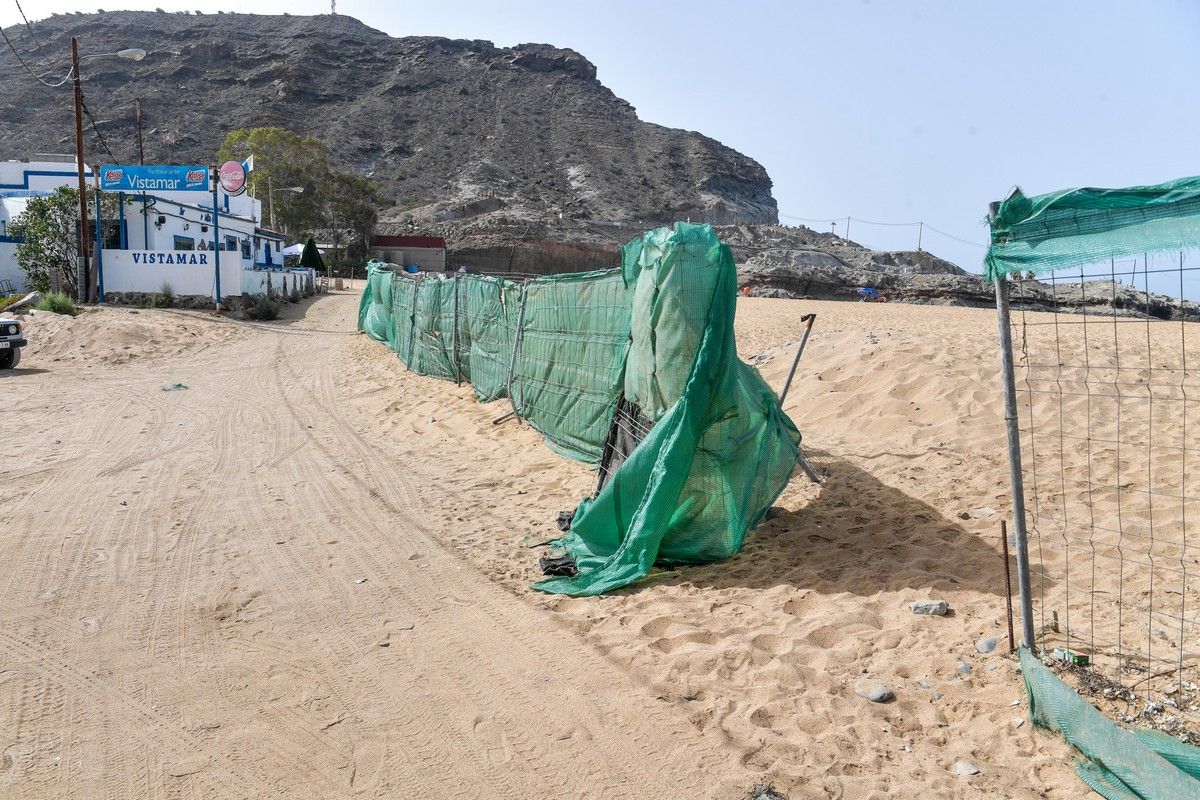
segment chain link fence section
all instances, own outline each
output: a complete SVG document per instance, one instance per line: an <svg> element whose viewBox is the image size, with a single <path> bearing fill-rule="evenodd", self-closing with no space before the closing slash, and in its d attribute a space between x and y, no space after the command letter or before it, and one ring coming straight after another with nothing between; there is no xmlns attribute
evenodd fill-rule
<svg viewBox="0 0 1200 800"><path fill-rule="evenodd" d="M1010 278L1011 323L1025 494L1034 632L1038 648L1076 675L1081 690L1116 716L1194 739L1200 727L1200 597L1195 595L1200 571L1200 538L1193 529L1200 516L1195 476L1200 465L1200 361L1194 359L1200 344L1200 308L1185 298L1200 296L1200 280L1181 252L1061 270L1040 277Z"/></svg>

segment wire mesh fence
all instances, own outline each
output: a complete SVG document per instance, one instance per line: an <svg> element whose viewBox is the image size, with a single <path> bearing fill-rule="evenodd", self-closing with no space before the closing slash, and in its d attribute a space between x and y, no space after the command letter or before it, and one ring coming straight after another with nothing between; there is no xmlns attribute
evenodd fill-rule
<svg viewBox="0 0 1200 800"><path fill-rule="evenodd" d="M1082 266L1033 278L1009 278L1009 297L1030 567L1030 589L1036 645L1077 675L1081 691L1112 704L1115 716L1139 717L1162 729L1200 729L1200 535L1194 529L1200 514L1195 476L1200 474L1200 308L1187 297L1200 297L1200 260L1195 253L1177 253Z"/></svg>
<svg viewBox="0 0 1200 800"><path fill-rule="evenodd" d="M360 328L377 333L412 371L432 377L471 383L480 402L510 397L516 415L541 433L551 448L572 459L598 465L613 418L630 339L631 297L619 270L537 277L517 283L498 277L472 274L441 275L435 274L410 275L379 269L372 272L367 293L369 300L360 311Z"/></svg>

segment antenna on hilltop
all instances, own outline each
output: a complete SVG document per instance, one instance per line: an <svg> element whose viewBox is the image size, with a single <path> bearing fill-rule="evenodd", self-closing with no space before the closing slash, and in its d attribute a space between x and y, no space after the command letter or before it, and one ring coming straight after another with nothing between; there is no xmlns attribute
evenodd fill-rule
<svg viewBox="0 0 1200 800"><path fill-rule="evenodd" d="M331 15L337 16L336 15L336 0L331 0Z"/></svg>

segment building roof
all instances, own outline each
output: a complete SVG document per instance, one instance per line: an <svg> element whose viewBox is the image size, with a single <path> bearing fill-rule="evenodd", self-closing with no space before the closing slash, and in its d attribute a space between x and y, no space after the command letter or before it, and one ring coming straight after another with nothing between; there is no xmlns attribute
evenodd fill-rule
<svg viewBox="0 0 1200 800"><path fill-rule="evenodd" d="M263 238L276 239L282 241L287 241L284 235L275 231L274 230L262 227L255 227L255 235Z"/></svg>
<svg viewBox="0 0 1200 800"><path fill-rule="evenodd" d="M371 240L371 247L420 248L435 248L446 249L445 238L437 236L415 235L374 235Z"/></svg>

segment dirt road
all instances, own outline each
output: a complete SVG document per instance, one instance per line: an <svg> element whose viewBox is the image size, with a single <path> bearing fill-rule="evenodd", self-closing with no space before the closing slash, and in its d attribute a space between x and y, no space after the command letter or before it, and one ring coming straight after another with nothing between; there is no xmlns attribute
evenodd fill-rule
<svg viewBox="0 0 1200 800"><path fill-rule="evenodd" d="M373 423L347 410L345 367L357 298L346 294L316 300L297 319L267 325L178 316L196 331L197 346L172 348L166 355L92 362L85 355L52 360L27 352L26 370L0 378L0 588L0 796L18 798L248 797L531 798L688 798L733 796L740 786L714 733L702 734L682 715L555 621L553 614L492 584L452 547L455 532L428 518L412 482L437 470L434 451L418 471L372 446Z"/></svg>

